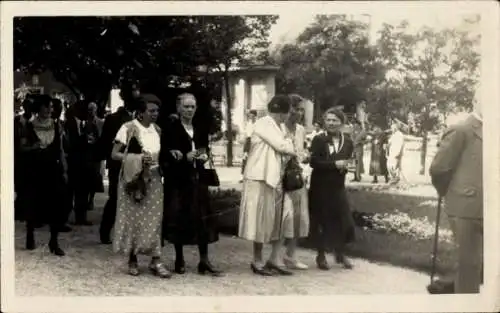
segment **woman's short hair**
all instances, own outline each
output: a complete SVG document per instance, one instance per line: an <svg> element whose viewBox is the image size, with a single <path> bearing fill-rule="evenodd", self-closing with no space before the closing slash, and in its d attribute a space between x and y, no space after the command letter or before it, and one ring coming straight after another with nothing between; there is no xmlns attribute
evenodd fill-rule
<svg viewBox="0 0 500 313"><path fill-rule="evenodd" d="M53 99L48 95L44 94L40 95L37 95L33 97L33 99L32 108L33 112L38 113L41 111L42 107L50 107L51 104Z"/></svg>
<svg viewBox="0 0 500 313"><path fill-rule="evenodd" d="M143 94L138 98L136 106L136 110L141 113L146 111L148 103L153 103L160 107L162 103L161 102L161 101L156 95L152 94Z"/></svg>
<svg viewBox="0 0 500 313"><path fill-rule="evenodd" d="M270 113L284 114L289 112L291 107L291 102L289 97L285 95L275 95L270 101L267 106L269 114Z"/></svg>
<svg viewBox="0 0 500 313"><path fill-rule="evenodd" d="M301 96L297 94L289 94L288 96L290 100L290 107L294 109L298 108L302 102L304 102L305 99Z"/></svg>
<svg viewBox="0 0 500 313"><path fill-rule="evenodd" d="M324 119L329 114L333 114L340 120L342 124L346 124L347 122L347 118L343 111L335 107L333 107L328 109L324 112L323 117Z"/></svg>

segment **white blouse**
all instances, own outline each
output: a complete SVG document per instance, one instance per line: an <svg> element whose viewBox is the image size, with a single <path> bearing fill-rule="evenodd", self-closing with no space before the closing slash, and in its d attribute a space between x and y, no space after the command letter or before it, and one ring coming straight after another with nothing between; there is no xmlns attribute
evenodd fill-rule
<svg viewBox="0 0 500 313"><path fill-rule="evenodd" d="M141 143L144 151L154 155L158 155L161 147L160 142L160 136L158 132L153 124L147 127L143 126L139 121L134 119L133 122L137 127L138 131L137 137L138 136ZM127 130L128 128L126 124L123 124L119 130L115 138L115 140L125 145L127 144Z"/></svg>

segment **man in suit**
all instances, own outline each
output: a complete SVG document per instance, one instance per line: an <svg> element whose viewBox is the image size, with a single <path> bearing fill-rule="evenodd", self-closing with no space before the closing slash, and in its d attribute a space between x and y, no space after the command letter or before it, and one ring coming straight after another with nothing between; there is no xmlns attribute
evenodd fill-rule
<svg viewBox="0 0 500 313"><path fill-rule="evenodd" d="M80 101L75 103L72 111L65 123L65 129L67 153L70 194L71 203L74 205L75 217L75 225L90 226L91 222L87 220L89 184L87 177L87 154L90 148L90 144L88 140L86 128L87 118L86 102ZM71 208L66 212L70 215Z"/></svg>
<svg viewBox="0 0 500 313"><path fill-rule="evenodd" d="M482 118L480 108L476 107L476 111L465 120L453 126L446 130L440 143L438 151L430 167L432 182L439 195L444 198L445 209L458 247L458 266L453 284L447 286L443 285L443 290L454 291L454 293L478 293L483 279L483 197L482 174ZM436 290L435 286L431 285L428 289L432 293L442 293Z"/></svg>
<svg viewBox="0 0 500 313"><path fill-rule="evenodd" d="M111 240L110 236L115 220L117 205L117 193L119 174L121 166L120 162L111 159L111 153L113 146L115 137L118 131L123 124L133 119L133 115L135 103L140 94L137 83L130 86L124 86L120 92L120 96L124 102L124 106L119 108L116 112L107 116L104 122L101 135L98 142L100 159L106 161L106 166L108 170L108 178L109 182L108 191L108 198L103 211L100 227L100 240L102 244L111 244Z"/></svg>

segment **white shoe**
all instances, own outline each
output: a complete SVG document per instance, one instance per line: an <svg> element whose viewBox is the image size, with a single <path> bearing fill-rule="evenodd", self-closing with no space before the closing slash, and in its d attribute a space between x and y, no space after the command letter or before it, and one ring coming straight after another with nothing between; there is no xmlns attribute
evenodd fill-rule
<svg viewBox="0 0 500 313"><path fill-rule="evenodd" d="M284 258L283 263L284 261L285 266L290 269L301 270L307 270L308 268L309 267L305 264L295 260L288 258Z"/></svg>

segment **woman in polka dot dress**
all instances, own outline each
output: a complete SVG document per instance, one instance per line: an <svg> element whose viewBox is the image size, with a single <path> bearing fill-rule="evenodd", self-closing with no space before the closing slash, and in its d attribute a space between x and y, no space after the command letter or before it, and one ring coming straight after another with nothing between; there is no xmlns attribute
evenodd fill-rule
<svg viewBox="0 0 500 313"><path fill-rule="evenodd" d="M170 278L171 274L161 260L162 241L161 237L163 214L163 188L160 169L158 165L158 157L160 149L160 129L155 123L159 111L160 101L155 95L143 95L138 102L137 113L137 118L123 125L117 133L112 153L112 158L126 162L142 157L142 166L139 158L139 163L142 170L143 189L140 189L142 197L138 198L138 192L127 191L125 187L124 165L123 164L118 187L118 200L116 220L114 228L113 247L114 252L120 252L129 255L128 274L135 276L140 274L137 257L138 254L149 254L152 258L149 268L155 275L164 278Z"/></svg>

